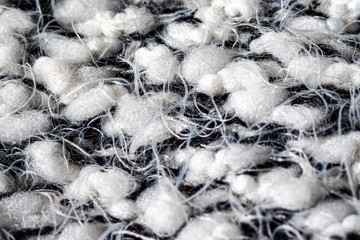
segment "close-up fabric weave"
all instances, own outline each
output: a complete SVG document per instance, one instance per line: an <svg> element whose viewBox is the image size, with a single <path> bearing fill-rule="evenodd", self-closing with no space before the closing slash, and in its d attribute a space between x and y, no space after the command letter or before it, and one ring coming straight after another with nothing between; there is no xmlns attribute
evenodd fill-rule
<svg viewBox="0 0 360 240"><path fill-rule="evenodd" d="M126 239L159 240L360 240L360 0L0 0L0 240L121 240Z"/></svg>

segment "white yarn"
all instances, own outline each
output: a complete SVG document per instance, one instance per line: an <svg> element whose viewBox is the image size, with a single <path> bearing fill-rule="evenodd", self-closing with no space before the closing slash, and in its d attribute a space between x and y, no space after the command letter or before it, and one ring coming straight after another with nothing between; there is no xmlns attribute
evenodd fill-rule
<svg viewBox="0 0 360 240"><path fill-rule="evenodd" d="M90 52L86 45L78 39L67 38L67 37L56 34L50 33L45 33L41 38L41 46L46 55L52 58L63 61L76 64L85 63L91 60Z"/></svg>
<svg viewBox="0 0 360 240"><path fill-rule="evenodd" d="M292 58L297 57L299 53L301 48L300 44L296 43L291 36L284 32L277 33L273 32L269 32L262 34L262 36L252 41L249 46L251 51L257 53L271 53L275 57L285 64L289 62Z"/></svg>
<svg viewBox="0 0 360 240"><path fill-rule="evenodd" d="M207 31L205 26L202 24L196 25L185 22L173 22L169 24L165 27L164 33L164 39L166 42L166 44L174 48L186 51L190 50L195 47L199 46L202 44L208 44L210 40L211 36Z"/></svg>
<svg viewBox="0 0 360 240"><path fill-rule="evenodd" d="M67 183L72 181L76 179L78 175L79 171L79 167L69 164L63 153L61 144L59 143L48 140L40 141L30 144L25 148L24 153L26 155L28 162L27 161L28 170L33 171L40 176L46 180L50 182L63 183Z"/></svg>
<svg viewBox="0 0 360 240"><path fill-rule="evenodd" d="M307 232L311 232L316 233L316 236L320 234L330 226L333 224L341 222L344 218L354 213L354 209L348 204L342 200L334 200L330 201L326 201L319 204L315 207L310 209L303 212L297 213L291 220L294 225Z"/></svg>
<svg viewBox="0 0 360 240"><path fill-rule="evenodd" d="M0 141L8 143L20 142L34 136L44 133L50 129L51 123L48 115L40 111L32 110L24 111L18 114L13 114L9 116L0 118Z"/></svg>
<svg viewBox="0 0 360 240"><path fill-rule="evenodd" d="M227 176L226 180L229 182L231 191L236 194L242 195L247 194L251 192L256 190L257 186L257 182L256 181L252 176L244 174L236 176L232 174L228 176Z"/></svg>
<svg viewBox="0 0 360 240"><path fill-rule="evenodd" d="M40 227L45 226L51 224L57 223L59 219L54 210L55 206L51 204L53 201L49 195L48 197L45 193L37 192L18 192L6 198L0 199L0 223L2 227L13 227L16 229L28 228L28 229Z"/></svg>
<svg viewBox="0 0 360 240"><path fill-rule="evenodd" d="M200 79L197 86L196 90L199 92L201 92L211 96L222 94L224 93L223 80L219 74L213 74L205 73Z"/></svg>
<svg viewBox="0 0 360 240"><path fill-rule="evenodd" d="M289 75L304 84L309 87L317 87L322 80L321 81L323 74L324 70L329 66L329 62L310 56L300 56L293 58L290 62L289 60L288 69Z"/></svg>
<svg viewBox="0 0 360 240"><path fill-rule="evenodd" d="M0 147L0 238L9 239L177 239L181 240L204 239L276 239L289 238L322 240L336 237L347 239L359 236L358 192L360 181L359 143L360 96L358 92L360 77L358 40L360 8L359 0L295 0L271 1L249 0L131 0L125 1L103 0L8 1L0 0Z"/></svg>
<svg viewBox="0 0 360 240"><path fill-rule="evenodd" d="M69 185L66 189L66 196L70 198L78 201L81 203L85 203L93 199L98 198L99 201L104 204L111 203L111 201L122 200L131 192L135 186L135 183L131 177L120 169L113 168L102 171L102 169L97 166L89 166L82 169L78 178Z"/></svg>
<svg viewBox="0 0 360 240"><path fill-rule="evenodd" d="M151 44L145 47L138 49L135 53L134 60L135 64L142 70L144 68L147 78L149 84L161 84L173 81L177 73L178 65L176 58L173 55L169 48L164 45L155 45Z"/></svg>
<svg viewBox="0 0 360 240"><path fill-rule="evenodd" d="M58 240L67 240L65 239L81 240L85 239L89 240L93 240L97 239L101 236L105 229L105 227L99 224L89 223L73 223L66 226L59 235Z"/></svg>
<svg viewBox="0 0 360 240"><path fill-rule="evenodd" d="M187 219L188 215L186 207L182 203L181 195L164 181L160 181L155 187L149 188L139 196L139 198L136 203L141 213L138 220L139 222L143 223L154 231L157 235L162 236L166 236L174 234L183 224Z"/></svg>
<svg viewBox="0 0 360 240"><path fill-rule="evenodd" d="M0 22L2 22L1 26L0 27L0 33L6 35L4 34L8 34L10 35L14 33L26 33L30 31L35 26L31 19L31 17L25 12L18 9L10 9L12 8L4 10L0 13Z"/></svg>
<svg viewBox="0 0 360 240"><path fill-rule="evenodd" d="M124 34L131 34L137 32L144 34L148 33L155 28L155 22L154 18L150 12L145 8L139 8L134 6L130 6L121 13L116 13L112 11L97 11L94 15L94 17L86 21L75 24L75 29L80 33L86 36L91 37L100 37L103 35L107 37L116 38L120 37Z"/></svg>
<svg viewBox="0 0 360 240"><path fill-rule="evenodd" d="M74 0L62 0L55 6L54 11L54 17L61 23L66 25L70 27L72 23L84 22L85 21L92 18L98 12L114 10L118 9L119 3L113 0L84 0L80 1Z"/></svg>
<svg viewBox="0 0 360 240"><path fill-rule="evenodd" d="M304 130L312 129L324 119L324 114L321 110L307 107L303 106L297 106L281 105L276 107L272 113L270 117L270 121L273 121L281 125L286 125L291 127L295 129Z"/></svg>
<svg viewBox="0 0 360 240"><path fill-rule="evenodd" d="M66 108L65 106L63 113L65 117L71 121L75 122L79 122L87 120L92 118L109 109L110 107L115 105L118 98L128 93L127 89L121 86L113 85L114 86L106 85L98 86L85 92L79 94L79 96L72 101Z"/></svg>
<svg viewBox="0 0 360 240"><path fill-rule="evenodd" d="M302 149L308 154L314 158L314 160L321 162L338 163L342 163L346 161L352 161L356 156L358 150L359 134L358 132L354 132L348 134L339 136L335 135L323 138L313 139L315 138L304 138L290 143L290 146L297 149ZM342 150L346 148L346 151Z"/></svg>
<svg viewBox="0 0 360 240"><path fill-rule="evenodd" d="M149 99L145 99L131 95L126 95L120 98L118 102L118 108L113 116L104 123L103 130L108 136L122 136L124 133L133 136L133 140L131 148L131 152L136 151L139 146L160 142L172 136L170 131L179 132L184 129L184 125L171 118L160 119L160 110L178 99L178 95L176 94L153 93L149 95Z"/></svg>
<svg viewBox="0 0 360 240"><path fill-rule="evenodd" d="M60 95L66 92L70 87L72 79L73 71L69 65L65 62L61 60L55 59L48 57L41 57L36 60L33 66L33 71L35 79L38 84L42 84L51 92L56 95Z"/></svg>
<svg viewBox="0 0 360 240"><path fill-rule="evenodd" d="M190 53L185 59L182 65L182 73L185 80L192 84L197 84L201 78L205 74L210 74L218 72L222 68L231 60L232 56L230 52L221 48L210 45L212 46L207 46L199 48Z"/></svg>
<svg viewBox="0 0 360 240"><path fill-rule="evenodd" d="M241 60L232 62L218 72L218 75L222 77L223 81L223 85L227 92L231 93L239 90L249 90L263 88L268 86L267 76L257 64L254 61L242 59Z"/></svg>
<svg viewBox="0 0 360 240"><path fill-rule="evenodd" d="M314 178L307 176L295 177L291 172L284 170L279 170L275 169L260 176L258 180L258 186L256 190L247 194L245 196L255 202L261 203L268 207L283 207L292 210L300 210L309 208L316 204L326 193L324 189L322 189L320 183Z"/></svg>
<svg viewBox="0 0 360 240"><path fill-rule="evenodd" d="M229 221L229 217L225 214L220 212L215 212L215 213L203 215L191 220L179 234L176 240L195 240L201 238L212 240L229 239L237 238L241 236L241 232L237 226Z"/></svg>
<svg viewBox="0 0 360 240"><path fill-rule="evenodd" d="M261 88L237 91L233 92L229 97L225 109L229 111L234 111L237 116L242 119L249 122L259 122L263 121L270 115L272 111L286 99L287 95L286 90L275 86L269 85Z"/></svg>
<svg viewBox="0 0 360 240"><path fill-rule="evenodd" d="M48 97L46 94L36 90L33 93L30 88L18 81L8 81L3 83L0 87L0 116L4 116L13 112L20 110L35 108L45 108L48 103Z"/></svg>
<svg viewBox="0 0 360 240"><path fill-rule="evenodd" d="M5 193L12 192L15 188L14 184L13 183L13 179L5 172L1 171L0 174L0 194Z"/></svg>
<svg viewBox="0 0 360 240"><path fill-rule="evenodd" d="M23 52L23 47L18 40L14 37L10 35L4 34L3 33L0 37L0 56L1 54L0 63L0 73L3 75L9 74L13 74L15 75L20 74L19 64L21 63L21 59Z"/></svg>

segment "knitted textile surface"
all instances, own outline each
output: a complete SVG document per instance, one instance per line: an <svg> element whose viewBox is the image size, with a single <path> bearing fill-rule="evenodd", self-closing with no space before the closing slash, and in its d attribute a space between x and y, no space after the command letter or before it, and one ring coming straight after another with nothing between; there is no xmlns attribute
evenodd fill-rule
<svg viewBox="0 0 360 240"><path fill-rule="evenodd" d="M360 239L360 0L0 0L0 239L82 240L87 239L215 240Z"/></svg>

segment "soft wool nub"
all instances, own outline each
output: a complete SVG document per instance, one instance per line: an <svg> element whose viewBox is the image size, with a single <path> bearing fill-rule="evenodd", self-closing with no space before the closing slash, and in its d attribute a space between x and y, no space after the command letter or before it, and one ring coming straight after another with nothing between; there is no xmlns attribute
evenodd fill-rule
<svg viewBox="0 0 360 240"><path fill-rule="evenodd" d="M174 234L182 225L186 220L188 216L187 210L182 201L180 194L175 191L177 190L172 188L164 181L160 181L157 185L153 187L146 190L139 198L136 203L141 213L139 217L139 221L143 223L160 236L166 236Z"/></svg>
<svg viewBox="0 0 360 240"><path fill-rule="evenodd" d="M182 230L179 234L176 239L179 240L188 240L207 239L211 240L228 239L235 239L242 235L241 234L240 229L233 223L229 221L229 216L223 213L219 212L215 212L215 213L203 215L191 220Z"/></svg>
<svg viewBox="0 0 360 240"><path fill-rule="evenodd" d="M25 111L18 114L13 114L7 117L0 118L0 141L9 143L14 142L20 142L29 138L48 131L51 126L51 123L48 115L36 110L32 110L28 111Z"/></svg>
<svg viewBox="0 0 360 240"><path fill-rule="evenodd" d="M136 185L134 179L122 170L116 168L108 169L102 169L97 166L89 166L82 169L78 178L66 188L65 196L68 198L73 199L82 204L89 202L91 200L97 200L113 217L120 218L129 219L134 217L136 209L134 203L126 198L135 188Z"/></svg>
<svg viewBox="0 0 360 240"><path fill-rule="evenodd" d="M104 86L99 86L89 90L89 91L82 93L75 99L65 108L63 113L66 118L74 122L79 122L87 120L94 117L99 114L107 110L112 106L116 104L116 100L121 96L128 93L127 89L121 86L113 85L102 85Z"/></svg>
<svg viewBox="0 0 360 240"><path fill-rule="evenodd" d="M73 181L77 176L79 172L79 168L69 163L64 156L61 144L59 143L48 140L35 142L27 146L24 152L28 159L27 165L28 165L30 171L33 171L40 176L46 180L50 182L61 183L67 183Z"/></svg>
<svg viewBox="0 0 360 240"><path fill-rule="evenodd" d="M38 192L19 192L15 193L9 197L3 198L0 201L0 224L3 228L8 229L13 227L16 229L21 229L23 228L32 229L56 223L59 219L55 212L60 210L56 209L54 205L52 205L51 198L44 193Z"/></svg>
<svg viewBox="0 0 360 240"><path fill-rule="evenodd" d="M135 63L140 69L144 69L148 79L149 83L157 84L161 84L173 81L175 76L177 72L178 65L176 59L173 55L169 48L164 45L149 45L148 47L144 47L139 49L135 52Z"/></svg>

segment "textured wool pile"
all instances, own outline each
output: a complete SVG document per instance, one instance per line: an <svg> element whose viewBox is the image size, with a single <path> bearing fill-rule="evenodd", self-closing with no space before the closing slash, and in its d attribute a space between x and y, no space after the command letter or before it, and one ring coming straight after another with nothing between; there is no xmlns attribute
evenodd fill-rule
<svg viewBox="0 0 360 240"><path fill-rule="evenodd" d="M0 239L82 240L87 239L197 240L294 239L360 239L360 50L360 0L50 0L0 0Z"/></svg>

